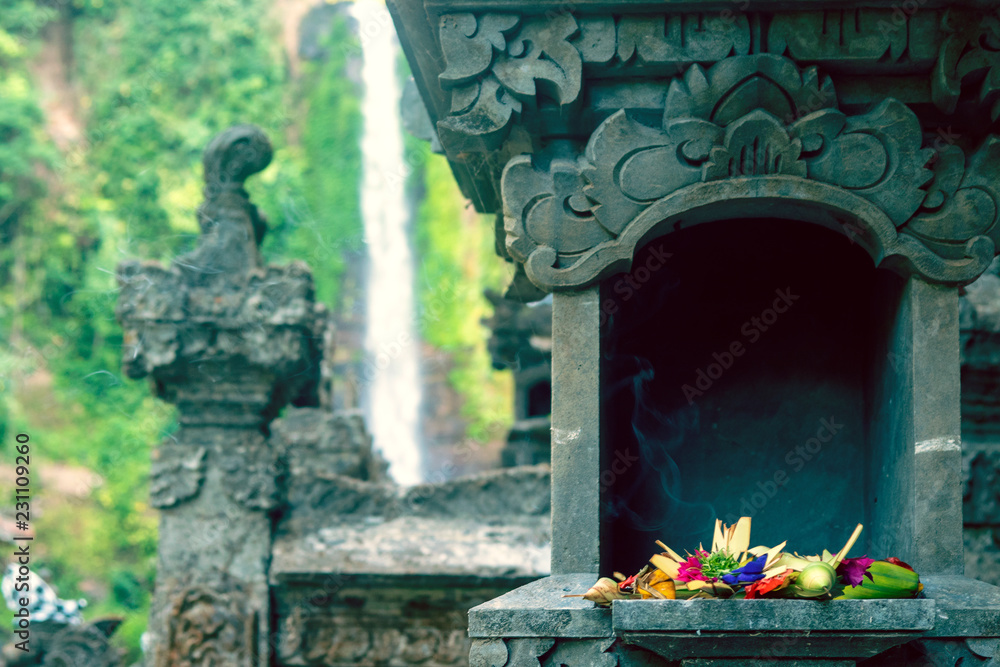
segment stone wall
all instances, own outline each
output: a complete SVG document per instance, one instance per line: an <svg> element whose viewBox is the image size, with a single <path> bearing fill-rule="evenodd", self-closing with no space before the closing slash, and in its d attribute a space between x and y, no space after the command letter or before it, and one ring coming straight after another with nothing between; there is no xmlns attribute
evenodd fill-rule
<svg viewBox="0 0 1000 667"><path fill-rule="evenodd" d="M966 575L992 584L1000 584L1000 279L996 262L990 270L974 283L968 286L962 302L962 397L964 486L963 501Z"/></svg>
<svg viewBox="0 0 1000 667"><path fill-rule="evenodd" d="M441 484L430 484L404 489L391 484L332 477L310 479L308 498L301 497L279 524L272 551L271 578L278 620L276 641L278 664L287 666L412 665L439 667L468 664L467 612L471 608L548 573L549 553L549 471L545 466L491 472ZM291 487L301 485L292 476Z"/></svg>

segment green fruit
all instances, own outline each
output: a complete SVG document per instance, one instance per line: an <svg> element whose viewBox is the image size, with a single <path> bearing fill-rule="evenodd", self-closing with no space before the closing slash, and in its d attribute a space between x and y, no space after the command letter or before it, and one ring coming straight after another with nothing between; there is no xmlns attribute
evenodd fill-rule
<svg viewBox="0 0 1000 667"><path fill-rule="evenodd" d="M845 585L842 594L833 599L872 599L911 598L915 596L919 589L919 577L917 573L906 568L884 561L874 561L866 572L872 575L873 580L865 576L860 585L856 586Z"/></svg>
<svg viewBox="0 0 1000 667"><path fill-rule="evenodd" d="M836 583L837 579L836 570L827 562L814 562L802 569L791 588L795 596L810 598L827 595Z"/></svg>

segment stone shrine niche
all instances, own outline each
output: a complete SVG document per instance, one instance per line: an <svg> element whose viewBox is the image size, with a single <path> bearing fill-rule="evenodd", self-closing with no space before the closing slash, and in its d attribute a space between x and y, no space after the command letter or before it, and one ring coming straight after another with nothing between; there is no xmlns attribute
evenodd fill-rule
<svg viewBox="0 0 1000 667"><path fill-rule="evenodd" d="M881 290L900 291L900 278L874 268L870 256L846 238L821 227L784 220L758 219L707 223L653 240L638 254L631 273L611 276L601 286L602 313L609 314L602 329L603 470L611 470L602 503L602 522L610 529L601 570L636 571L656 538L671 544L711 543L714 518L733 523L742 515L754 518L754 539L764 544L787 539L803 553L821 552L860 522L867 524L866 457L869 450L866 378L876 340L870 322Z"/></svg>
<svg viewBox="0 0 1000 667"><path fill-rule="evenodd" d="M999 15L995 2L927 2L912 12L897 3L759 2L742 12L730 2L610 2L389 0L404 49L440 142L461 187L480 211L504 214L503 249L538 290L552 293L552 576L469 611L476 664L740 665L776 663L850 665L920 638L918 644L869 664L890 664L904 653L942 664L986 662L996 648L964 637L995 637L1000 589L963 578L958 291L983 273L994 258L1000 238ZM865 523L865 541L851 555L897 556L915 566L925 585L923 600L890 600L874 614L862 604L807 606L777 599L768 617L749 615L733 599L714 606L616 601L611 613L561 596L586 590L598 572L637 569L654 536L693 549L713 519L753 513L755 542L779 542L806 553L840 542L855 522ZM788 640L783 655L773 653L774 639Z"/></svg>

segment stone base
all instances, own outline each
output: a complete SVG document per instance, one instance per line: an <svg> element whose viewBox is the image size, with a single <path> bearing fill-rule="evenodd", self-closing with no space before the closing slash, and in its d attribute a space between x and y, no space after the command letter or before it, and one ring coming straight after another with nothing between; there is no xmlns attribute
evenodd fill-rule
<svg viewBox="0 0 1000 667"><path fill-rule="evenodd" d="M680 661L682 667L767 667L774 664L774 660L738 659L693 659ZM857 663L853 661L827 660L801 660L791 659L779 661L782 667L852 667Z"/></svg>
<svg viewBox="0 0 1000 667"><path fill-rule="evenodd" d="M592 574L551 575L469 610L469 634L474 640L470 664L498 667L528 664L579 666L668 667L752 666L769 664L798 665L805 667L844 667L864 660L865 666L880 667L898 664L935 664L935 656L963 657L969 665L984 663L994 656L1000 635L1000 588L959 576L925 576L925 598L909 600L852 600L821 602L805 600L758 600L616 601L611 609L601 609L582 599L563 597L586 591L596 578Z"/></svg>

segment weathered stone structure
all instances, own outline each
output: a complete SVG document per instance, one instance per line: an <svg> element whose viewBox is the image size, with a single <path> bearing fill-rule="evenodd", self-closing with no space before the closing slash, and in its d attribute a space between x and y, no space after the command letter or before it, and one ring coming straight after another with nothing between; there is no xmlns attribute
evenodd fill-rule
<svg viewBox="0 0 1000 667"><path fill-rule="evenodd" d="M117 270L121 293L117 313L125 332L124 368L132 378L149 377L156 396L178 405L180 430L153 452L151 503L161 511L159 565L149 627L150 664L156 667L300 665L419 664L431 667L464 664L471 643L467 635L467 609L548 573L550 476L546 467L522 468L404 489L388 481L359 413L331 409L330 366L323 362L331 344L324 310L314 300L311 275L306 265L265 266L258 249L267 226L242 186L246 178L266 167L272 155L268 139L254 126L236 126L213 140L205 154L206 199L198 214L202 232L197 249L165 266L127 261Z"/></svg>
<svg viewBox="0 0 1000 667"><path fill-rule="evenodd" d="M1000 19L995 2L760 2L610 1L390 0L389 5L436 134L463 190L481 212L503 213L503 250L538 290L553 293L552 575L469 612L475 665L810 665L981 664L993 658L1000 633L1000 589L963 577L960 392L959 290L987 270L1000 242L1000 145L995 77ZM855 520L866 524L864 552L901 557L922 572L924 599L809 604L796 601L616 602L612 612L560 596L584 591L598 572L638 569L656 536L673 543L706 540L711 517L753 512L757 539L812 552L839 541Z"/></svg>
<svg viewBox="0 0 1000 667"><path fill-rule="evenodd" d="M319 346L324 318L314 302L311 276L304 265L264 266L258 248L267 226L243 188L244 179L268 166L272 154L269 140L254 126L236 126L216 138L205 152L205 202L197 213L202 232L198 248L164 268L154 264L124 263L117 269L121 293L118 310L128 348L124 355L125 370L131 378L149 377L158 396L177 405L181 429L155 451L151 477L152 505L161 510L158 577L149 628L157 667L203 663L210 659L220 664L266 664L271 614L267 575L274 512L280 504L280 461L266 434L269 423L287 402L315 403L319 377Z"/></svg>
<svg viewBox="0 0 1000 667"><path fill-rule="evenodd" d="M110 638L120 623L120 619L106 619L78 625L48 621L31 623L29 649L27 653L16 647L17 639L5 645L0 653L0 664L4 667L76 667L84 665L88 667L119 667L122 663L121 650L112 645Z"/></svg>
<svg viewBox="0 0 1000 667"><path fill-rule="evenodd" d="M966 575L1000 586L1000 402L1000 346L1000 278L995 264L984 276L966 288L961 311L962 337L962 390L964 490L965 552Z"/></svg>
<svg viewBox="0 0 1000 667"><path fill-rule="evenodd" d="M506 447L501 451L501 465L507 467L548 463L550 459L551 367L551 302L524 303L509 293L503 295L487 290L485 295L494 308L493 315L483 323L492 331L488 344L493 366L496 370L511 370L514 381L514 423L508 434Z"/></svg>
<svg viewBox="0 0 1000 667"><path fill-rule="evenodd" d="M310 496L295 503L276 534L270 571L279 621L276 640L278 665L301 666L397 665L456 666L466 664L470 643L467 631L467 610L547 572L549 555L549 473L545 466L488 473L451 482L403 488L338 478L314 479L308 486Z"/></svg>

